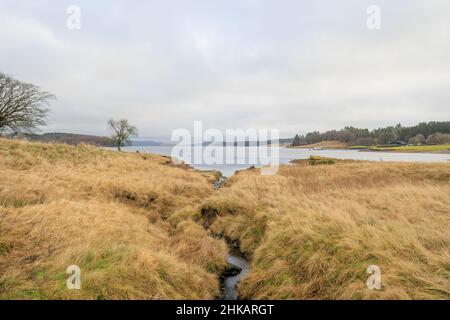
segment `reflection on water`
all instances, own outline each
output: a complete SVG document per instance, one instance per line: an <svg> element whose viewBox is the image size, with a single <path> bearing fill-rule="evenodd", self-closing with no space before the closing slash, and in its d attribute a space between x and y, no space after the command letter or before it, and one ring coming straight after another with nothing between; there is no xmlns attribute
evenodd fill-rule
<svg viewBox="0 0 450 320"><path fill-rule="evenodd" d="M450 161L450 154L415 153L376 152L370 152L355 150L337 150L315 150L279 147L279 164L288 164L291 160L298 159L307 159L312 155L341 159L363 160L374 161L405 162L445 162ZM236 170L241 170L251 167L253 161L247 161L248 164L216 164L212 165L198 164L190 164L195 168L203 170L217 170L226 176L232 176ZM172 146L151 146L149 147L125 147L124 150L130 152L135 152L138 150L141 152L161 154L167 156L171 156ZM225 147L225 154L227 150L235 147ZM237 147L241 149L246 147Z"/></svg>
<svg viewBox="0 0 450 320"><path fill-rule="evenodd" d="M238 290L237 289L237 285L242 278L249 273L250 269L250 262L240 255L230 253L227 258L227 262L232 265L237 267L241 270L238 274L231 276L227 277L224 281L222 291L223 289L222 296L222 300L237 300L239 296Z"/></svg>

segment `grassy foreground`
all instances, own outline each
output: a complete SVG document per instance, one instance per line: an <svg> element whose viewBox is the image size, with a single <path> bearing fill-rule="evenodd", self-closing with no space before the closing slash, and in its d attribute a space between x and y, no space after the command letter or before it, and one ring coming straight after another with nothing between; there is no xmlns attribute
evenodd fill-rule
<svg viewBox="0 0 450 320"><path fill-rule="evenodd" d="M202 212L210 221L212 231L241 242L241 246L252 258L252 271L240 285L240 292L245 298L260 299L450 299L450 164L411 164L375 163L352 161L311 165L311 161L297 161L295 165L281 167L278 175L262 177L257 170L242 171L231 179L227 185L205 202ZM369 290L366 285L369 276L366 272L368 265L377 265L381 268L382 290Z"/></svg>
<svg viewBox="0 0 450 320"><path fill-rule="evenodd" d="M218 275L225 266L227 249L224 241L212 238L200 224L208 225L211 232L241 243L241 247L251 258L252 270L240 285L240 294L246 299L450 299L450 164L405 164L331 160L318 157L282 167L276 176L260 176L258 169L243 171L231 178L219 191L213 191L211 174L171 166L166 158L154 155L118 153L83 145L78 147L0 140L0 299L211 299L217 296L219 289ZM66 268L74 263L82 269L82 290L66 290ZM366 286L368 265L378 265L382 273L382 290L369 290Z"/></svg>
<svg viewBox="0 0 450 320"><path fill-rule="evenodd" d="M39 144L5 140L0 139L0 299L212 299L219 293L218 273L226 264L226 244L207 235L206 231L191 220L202 200L213 193L210 175L168 166L165 158L154 155L117 153L83 145L76 147L64 145ZM81 268L82 290L67 290L66 285L66 268L70 265L77 265Z"/></svg>

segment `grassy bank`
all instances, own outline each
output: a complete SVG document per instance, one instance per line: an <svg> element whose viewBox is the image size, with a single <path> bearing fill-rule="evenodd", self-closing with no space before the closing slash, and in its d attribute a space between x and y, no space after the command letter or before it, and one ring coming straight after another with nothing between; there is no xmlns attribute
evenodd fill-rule
<svg viewBox="0 0 450 320"><path fill-rule="evenodd" d="M213 193L210 175L169 166L166 158L154 155L117 153L83 145L78 147L0 140L0 299L211 299L219 293L218 273L226 264L226 243L209 237L202 227L192 221L192 217L198 212L201 201ZM66 290L66 267L74 264L80 266L82 274L82 290Z"/></svg>
<svg viewBox="0 0 450 320"><path fill-rule="evenodd" d="M450 144L437 145L403 146L394 147L372 146L348 146L347 144L336 141L324 141L318 143L293 147L289 145L289 148L312 149L317 147L327 149L342 149L365 150L387 152L403 152L432 153L450 153Z"/></svg>
<svg viewBox="0 0 450 320"><path fill-rule="evenodd" d="M370 146L372 147L364 146L359 146L349 147L352 149L365 149L373 151L382 151L405 152L439 152L450 153L450 145L446 144L448 145L431 145L409 146L390 147Z"/></svg>
<svg viewBox="0 0 450 320"><path fill-rule="evenodd" d="M242 249L252 256L252 271L240 285L240 292L245 298L269 299L450 299L450 293L450 164L412 164L374 163L353 161L312 165L307 159L291 166L282 166L278 174L273 176L261 176L257 170L244 171L231 178L227 185L205 202L202 213L209 221L214 232L240 242ZM366 269L371 264L379 265L382 273L382 290L369 290L366 285L367 278Z"/></svg>

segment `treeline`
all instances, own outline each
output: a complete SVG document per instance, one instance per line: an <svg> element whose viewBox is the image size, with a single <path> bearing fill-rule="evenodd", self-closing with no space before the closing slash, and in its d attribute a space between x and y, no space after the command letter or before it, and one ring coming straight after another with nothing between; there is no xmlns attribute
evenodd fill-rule
<svg viewBox="0 0 450 320"><path fill-rule="evenodd" d="M64 133L46 133L42 134L14 134L9 137L23 138L28 140L33 141L48 143L63 143L71 145L77 145L81 143L90 144L98 146L109 147L113 147L114 143L109 137L105 137L89 135L78 134Z"/></svg>
<svg viewBox="0 0 450 320"><path fill-rule="evenodd" d="M340 130L333 130L322 133L318 132L311 132L304 135L296 135L293 141L292 146L298 146L312 144L324 141L337 141L345 143L351 146L362 145L360 146L383 145L388 145L395 141L400 141L411 144L439 144L450 143L450 121L440 122L433 121L427 123L423 122L415 126L408 127L404 127L400 124L392 126L372 130L352 127L346 127Z"/></svg>

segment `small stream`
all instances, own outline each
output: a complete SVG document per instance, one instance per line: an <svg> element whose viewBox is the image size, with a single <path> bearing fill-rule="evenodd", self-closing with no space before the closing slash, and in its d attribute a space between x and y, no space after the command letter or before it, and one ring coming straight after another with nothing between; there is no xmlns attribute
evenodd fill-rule
<svg viewBox="0 0 450 320"><path fill-rule="evenodd" d="M239 248L235 248L231 247L230 251L227 258L228 266L226 270L222 273L221 280L221 290L222 288L220 299L223 300L236 300L239 298L239 294L237 288L239 282L245 275L249 273L250 269L250 263L248 259L240 252Z"/></svg>
<svg viewBox="0 0 450 320"><path fill-rule="evenodd" d="M229 250L227 257L227 266L220 276L220 282L221 292L218 299L223 300L239 300L239 293L237 287L241 279L250 272L250 262L246 255L242 253L238 242L227 239ZM228 179L225 175L221 175L213 184L213 187L217 190L223 187L226 183Z"/></svg>

